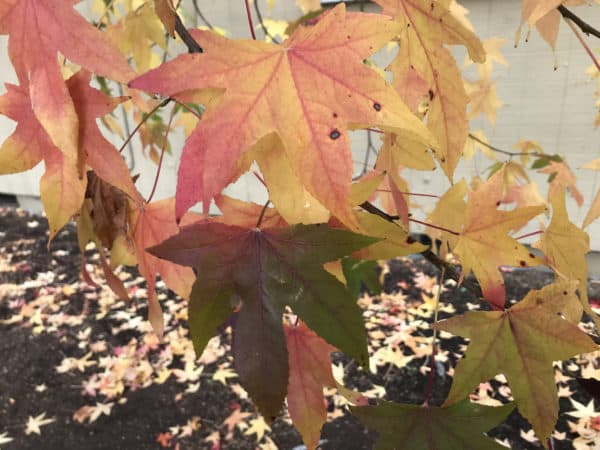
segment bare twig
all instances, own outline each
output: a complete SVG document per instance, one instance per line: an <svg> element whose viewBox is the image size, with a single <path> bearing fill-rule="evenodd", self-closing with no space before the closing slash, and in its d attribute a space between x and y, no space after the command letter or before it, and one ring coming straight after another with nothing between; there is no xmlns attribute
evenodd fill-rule
<svg viewBox="0 0 600 450"><path fill-rule="evenodd" d="M255 0L254 3L254 7L256 14L257 18L265 36L269 38L272 42L276 44L280 44L280 41L269 32L265 24L264 23L263 17L259 6L259 0Z"/></svg>
<svg viewBox="0 0 600 450"><path fill-rule="evenodd" d="M428 375L428 381L425 393L423 405L427 406L433 392L433 387L436 371L435 360L435 356L437 352L437 329L435 325L438 321L439 305L445 272L444 267L441 270L437 293L435 300L435 304L433 324L434 323L432 339L432 352L430 356L430 371Z"/></svg>
<svg viewBox="0 0 600 450"><path fill-rule="evenodd" d="M257 40L255 32L253 23L252 16L249 5L249 0L245 0L245 4L246 8L247 16L249 27L253 40Z"/></svg>
<svg viewBox="0 0 600 450"><path fill-rule="evenodd" d="M595 65L596 69L600 71L600 64L594 54L581 35L572 20L565 17L563 17L565 21L572 30L577 38L592 61Z"/></svg>
<svg viewBox="0 0 600 450"><path fill-rule="evenodd" d="M564 6L560 5L557 9L564 18L570 20L579 27L582 32L587 35L592 35L600 39L600 31L595 28L587 23L582 19Z"/></svg>
<svg viewBox="0 0 600 450"><path fill-rule="evenodd" d="M171 129L172 123L175 113L175 108L173 108L168 123L163 142L159 161L152 189L145 203L150 203L152 200L157 188L158 182L159 177L161 172L165 151L168 143L168 139L169 133Z"/></svg>
<svg viewBox="0 0 600 450"><path fill-rule="evenodd" d="M478 298L483 298L483 295L480 286L476 283L462 277L460 272L454 265L443 260L429 249L420 254L440 270L444 270L447 277L457 282L457 283L462 282L462 286L468 290ZM392 216L388 214L369 202L365 202L359 205L361 208L370 213L377 215L390 222L394 223L400 218L397 216Z"/></svg>
<svg viewBox="0 0 600 450"><path fill-rule="evenodd" d="M196 13L200 18L205 25L210 29L214 29L213 25L210 23L200 9L198 5L197 0L192 0L192 4Z"/></svg>
<svg viewBox="0 0 600 450"><path fill-rule="evenodd" d="M261 224L267 209L270 203L270 200L267 200L262 209L257 221L256 228L260 228L260 226Z"/></svg>
<svg viewBox="0 0 600 450"><path fill-rule="evenodd" d="M189 53L203 53L203 48L197 43L193 37L185 27L181 19L177 13L175 13L175 30L186 46L187 46Z"/></svg>
<svg viewBox="0 0 600 450"><path fill-rule="evenodd" d="M513 152L501 149L497 147L493 146L477 137L476 135L469 133L468 137L489 149L495 152L503 154L511 157L522 156L532 156L537 157L548 156L544 154L537 152Z"/></svg>

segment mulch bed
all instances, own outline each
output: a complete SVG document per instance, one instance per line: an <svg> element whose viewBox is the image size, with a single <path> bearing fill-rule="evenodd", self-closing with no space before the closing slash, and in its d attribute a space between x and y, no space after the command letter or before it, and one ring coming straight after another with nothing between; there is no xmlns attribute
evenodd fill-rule
<svg viewBox="0 0 600 450"><path fill-rule="evenodd" d="M268 428L239 384L232 367L229 330L214 338L201 358L196 359L188 336L185 305L159 282L159 297L165 313L165 341L159 342L146 322L145 283L133 269L116 270L131 295L131 302L118 301L103 284L96 253L86 252L87 268L100 286L90 286L79 279L81 261L74 226L68 225L47 248L47 225L45 219L10 208L0 208L0 427L0 448L5 449L236 449L303 449L301 438L284 413ZM366 393L367 397L419 404L423 401L431 350L432 299L437 289L438 270L421 259L396 259L382 266L383 293L377 297L365 294L360 298L370 338L371 370L361 369L341 354L333 354L334 374L349 387ZM600 377L600 356L596 354L577 360L556 364L561 412L554 441L555 449L590 448L600 444L592 399L574 379L582 375ZM371 449L377 434L364 429L345 409L345 400L333 390L325 392L329 407L329 421L323 428L321 449ZM457 337L443 337L435 360L436 372L432 404L441 404L449 389L453 367L464 350L465 341ZM488 434L514 449L540 448L525 420L515 411L506 422ZM518 270L505 272L508 298L519 300L532 288L539 288L552 281L552 274L542 270ZM440 319L481 307L469 292L446 280L440 303ZM482 385L472 399L488 404L506 403L511 395L501 376ZM591 281L590 298L600 298L600 284Z"/></svg>

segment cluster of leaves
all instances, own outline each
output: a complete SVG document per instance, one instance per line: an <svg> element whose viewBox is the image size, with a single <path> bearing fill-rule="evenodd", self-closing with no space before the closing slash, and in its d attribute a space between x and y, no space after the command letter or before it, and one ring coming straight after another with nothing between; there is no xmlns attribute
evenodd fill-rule
<svg viewBox="0 0 600 450"><path fill-rule="evenodd" d="M480 449L481 433L503 419L513 406L491 409L472 405L465 399L478 383L504 372L518 408L543 442L550 436L558 415L556 386L552 377L552 362L598 349L596 343L576 326L584 311L598 323L586 293L588 235L567 218L565 190L581 202L573 177L562 159L539 151L532 166L549 174L550 221L546 201L533 190L522 162L498 163L489 179L454 182L454 174L470 138L489 148L483 137L469 134L469 117L484 112L492 121L499 102L489 78L493 58L486 60L486 50L459 6L449 0L377 0L381 14L349 13L343 5L308 16L285 29L284 43L232 40L210 30L186 30L171 0L129 6L125 15L113 2L104 3L104 12L96 27L82 19L70 1L4 0L0 4L0 33L9 35L9 54L18 79L0 99L0 112L17 123L16 131L3 142L0 152L0 173L22 172L44 160L46 170L39 187L53 237L70 218L76 215L81 249L94 242L108 283L120 298L129 295L111 269L120 264L136 265L148 282L148 317L159 337L163 332L163 316L155 291L157 273L175 293L189 299L189 320L195 351L200 355L211 337L224 325L232 326L234 364L242 384L269 422L277 416L287 394L290 413L308 447L315 448L323 420L322 388L333 384L328 355L336 348L368 367L367 339L363 319L349 287L356 287L369 261L429 251L408 236L412 216L407 182L400 175L401 169L440 170L454 185L441 197L425 223L439 234L444 254L451 252L463 266L461 271L437 258L443 272L460 280L473 273L492 312L472 312L435 324L435 328L471 338L466 358L458 363L452 390L442 407L387 404L351 408L358 417L382 432L380 446L393 449L402 438L398 426L408 416L423 433L480 418L467 444ZM139 194L123 158L98 129L97 118L116 128L107 114L124 101L149 125L141 137L159 163L168 147L168 133L176 113L201 117L191 130L181 155L175 198L152 202ZM545 264L555 270L556 282L541 290L532 291L520 304L508 307L500 266L530 267ZM375 168L353 183L349 130L373 128L383 135ZM524 0L522 25L535 26L553 47L563 6L560 1ZM270 200L263 207L222 196L222 190L252 168L257 163ZM166 50L166 39L156 26L159 17L172 37L176 30L190 51L163 63L153 55L153 45ZM392 84L364 61L391 41L400 47L390 67ZM479 64L480 81L466 85L449 47L465 46L471 62ZM518 242L512 234L537 217L543 224L537 255ZM172 101L178 104L166 126L153 114ZM128 96L110 97L109 83L117 83ZM207 216L213 199L224 214L218 217ZM600 215L598 198L583 225ZM498 42L487 42L488 54L497 54ZM204 216L187 211L201 201ZM90 71L94 73L103 89L92 88ZM166 100L146 99L141 92L162 95ZM384 210L369 201L379 194ZM161 155L152 145L162 138ZM63 57L81 69L63 64ZM307 12L311 2L301 2Z"/></svg>

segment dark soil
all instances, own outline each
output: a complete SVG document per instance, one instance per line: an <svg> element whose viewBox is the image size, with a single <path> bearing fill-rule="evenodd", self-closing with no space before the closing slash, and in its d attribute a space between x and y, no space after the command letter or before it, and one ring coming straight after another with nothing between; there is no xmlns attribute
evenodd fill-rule
<svg viewBox="0 0 600 450"><path fill-rule="evenodd" d="M109 351L125 345L133 339L142 339L143 332L133 329L114 333L115 321L108 315L100 320L94 317L100 310L99 304L87 300L87 294L100 291L79 282L80 260L75 227L70 224L57 236L48 251L46 219L27 215L18 209L0 208L0 288L12 285L25 287L17 299L0 289L0 322L7 320L23 305L33 301L41 295L61 295L59 291L66 286L76 286L61 307L67 315L80 316L84 311L83 322L73 327L60 326L55 330L35 334L35 328L23 327L20 323L0 324L0 436L6 432L14 441L0 445L2 449L68 449L161 449L157 436L195 416L201 417L201 427L190 436L174 438L169 448L190 449L236 449L272 448L236 427L232 438L228 440L223 422L238 408L250 412L255 411L250 401L242 398L227 385L208 378L202 378L201 387L194 393L181 396L184 387L171 376L166 382L136 389L127 386L124 393L115 399L110 415L101 415L94 423L74 421L73 413L83 406L108 401L101 396L95 398L82 394L82 388L92 369L59 373L55 370L67 356L80 358L86 353L79 345L81 338L78 333L90 327L90 336L106 340ZM360 368L340 354L334 354L334 362L344 365L344 380L347 387L367 391L375 386L385 386L387 400L422 404L427 380L420 370L429 361L424 356L403 367L383 365L373 374ZM377 434L366 430L347 412L324 425L321 449L371 449ZM418 272L437 277L437 269L421 259L389 261L383 285L385 294L401 293L416 306L421 300L421 292L412 281ZM509 299L519 300L532 288L539 288L552 281L552 273L541 270L519 270L505 273ZM441 347L450 355L448 363L438 363L430 404L441 405L453 380L445 374L448 367L454 365L464 341L458 337L442 340ZM499 439L508 439L514 449L541 448L520 438L521 430L530 430L529 424L515 411L507 421L488 434ZM273 423L269 438L280 449L294 449L302 444L300 436L290 424L280 418ZM458 314L466 311L469 303L477 302L465 288L449 288L442 296L442 301L453 305ZM41 435L23 433L28 419L42 412L56 421L41 428ZM574 393L572 398L586 405L591 399L572 378L567 384ZM204 368L204 373L214 373L222 363L231 364L227 353ZM575 435L570 432L565 440L553 442L556 449L573 449L570 441ZM219 447L204 439L217 430L219 434ZM561 415L557 429L568 432L567 416ZM568 398L560 398L561 411L571 410L572 406ZM54 273L53 282L39 283L40 275ZM600 298L597 284L591 284L590 298ZM137 312L145 317L145 307L140 299ZM431 337L431 330L420 329L421 336ZM224 332L221 339L228 342L229 336ZM422 320L432 322L431 317L422 316ZM498 394L496 398L505 402L506 398ZM441 311L440 319L450 316ZM330 402L330 413L337 408ZM374 297L375 310L380 299ZM381 314L388 313L382 304ZM120 405L119 398L127 400Z"/></svg>

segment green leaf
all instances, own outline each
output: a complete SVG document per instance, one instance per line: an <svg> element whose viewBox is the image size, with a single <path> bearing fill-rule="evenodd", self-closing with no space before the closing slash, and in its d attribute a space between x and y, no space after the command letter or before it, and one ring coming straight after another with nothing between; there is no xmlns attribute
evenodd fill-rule
<svg viewBox="0 0 600 450"><path fill-rule="evenodd" d="M360 296L362 284L364 284L371 293L376 295L381 293L381 284L376 270L379 266L377 262L372 260L361 260L351 257L346 257L342 259L342 269L347 282L347 288L355 299Z"/></svg>
<svg viewBox="0 0 600 450"><path fill-rule="evenodd" d="M390 450L394 449L419 450L500 450L505 448L483 434L500 424L514 408L513 403L497 407L490 407L472 403L467 399L448 407L430 407L415 405L384 402L376 406L350 406L352 413L368 427L380 433L374 450Z"/></svg>
<svg viewBox="0 0 600 450"><path fill-rule="evenodd" d="M190 306L190 326L196 352L200 354L216 328L229 316L234 307L240 306L233 322L233 350L235 366L242 383L267 419L272 419L277 415L287 391L288 375L288 359L282 323L282 315L286 306L290 307L308 326L332 345L354 358L363 366L368 364L367 337L360 309L344 285L323 269L323 263L341 258L378 240L323 225L298 225L280 228L252 229L215 222L204 221L182 228L178 234L149 250L152 254L179 264L196 268L199 275L192 292ZM239 301L239 305L232 304L232 300Z"/></svg>
<svg viewBox="0 0 600 450"><path fill-rule="evenodd" d="M559 314L570 310L569 304L573 298L566 289L563 294L552 284L541 290L531 290L523 300L507 310L486 312L471 312L436 323L435 328L471 339L465 357L458 362L452 386L445 404L452 404L468 396L479 383L490 379L501 372L505 375L520 413L531 423L539 439L543 442L550 437L558 416L558 399L552 361L563 360L579 354L598 350L598 345L574 324L562 318Z"/></svg>

